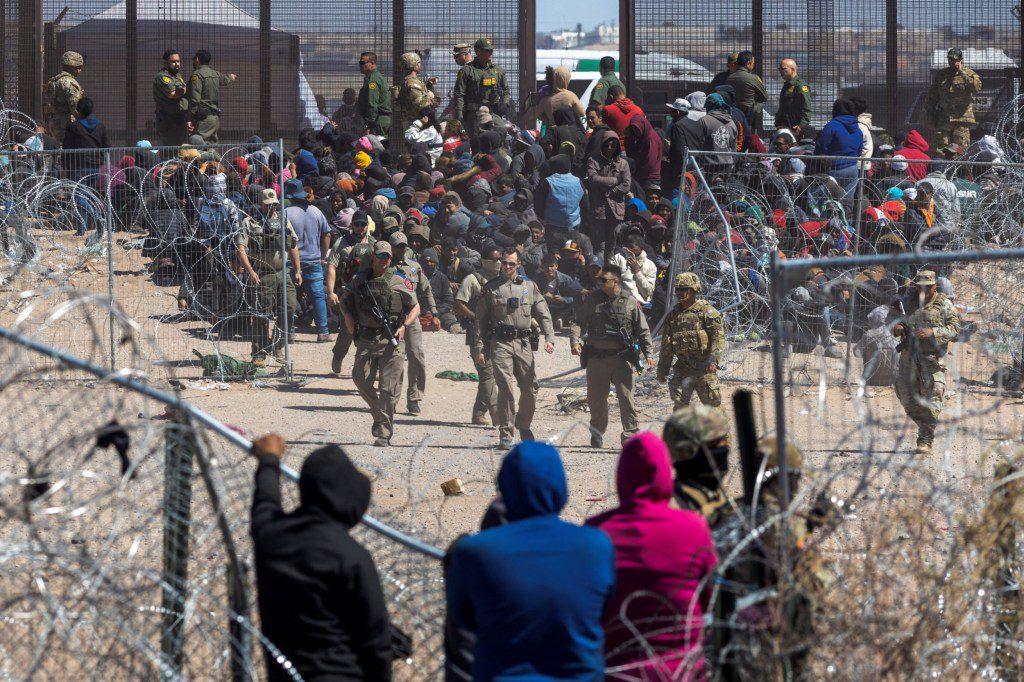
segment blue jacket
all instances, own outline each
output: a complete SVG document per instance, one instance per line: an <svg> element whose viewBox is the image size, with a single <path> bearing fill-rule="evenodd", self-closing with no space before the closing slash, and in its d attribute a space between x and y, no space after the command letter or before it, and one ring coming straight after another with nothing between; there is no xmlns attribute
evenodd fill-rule
<svg viewBox="0 0 1024 682"><path fill-rule="evenodd" d="M834 160L829 164L832 170L846 168L855 164L860 155L863 141L863 135L858 126L857 117L849 115L841 115L834 118L825 125L818 136L815 145L814 155L846 156L851 157L847 160Z"/></svg>
<svg viewBox="0 0 1024 682"><path fill-rule="evenodd" d="M578 177L568 173L557 173L549 176L546 180L549 190L544 209L543 221L547 227L564 228L577 227L581 223L580 204L584 196L584 190Z"/></svg>
<svg viewBox="0 0 1024 682"><path fill-rule="evenodd" d="M477 638L472 672L475 682L564 680L595 681L604 680L604 635L601 623L603 611L613 591L615 575L614 549L608 536L594 528L576 526L557 518L567 499L567 484L558 451L546 443L522 442L506 455L498 476L498 487L507 510L508 525L495 527L456 542L448 554L447 607L452 626L475 632Z"/></svg>

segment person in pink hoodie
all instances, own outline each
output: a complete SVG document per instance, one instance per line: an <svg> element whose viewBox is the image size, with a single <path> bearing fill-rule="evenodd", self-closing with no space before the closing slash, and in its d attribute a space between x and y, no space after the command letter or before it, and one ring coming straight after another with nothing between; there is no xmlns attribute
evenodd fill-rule
<svg viewBox="0 0 1024 682"><path fill-rule="evenodd" d="M903 146L898 153L908 160L908 174L915 183L925 178L928 172L928 162L932 160L928 153L930 149L929 144L920 133L912 129L907 135ZM917 163L913 161L924 161L924 163Z"/></svg>
<svg viewBox="0 0 1024 682"><path fill-rule="evenodd" d="M673 485L672 468L668 449L663 440L648 430L629 438L623 447L616 473L619 507L589 519L586 523L601 529L612 538L616 559L616 588L604 615L606 664L609 671L617 668L631 679L652 680L668 679L694 681L707 679L701 642L703 618L711 592L711 574L719 562L708 525L701 513L670 508ZM644 641L638 641L633 629L638 630Z"/></svg>

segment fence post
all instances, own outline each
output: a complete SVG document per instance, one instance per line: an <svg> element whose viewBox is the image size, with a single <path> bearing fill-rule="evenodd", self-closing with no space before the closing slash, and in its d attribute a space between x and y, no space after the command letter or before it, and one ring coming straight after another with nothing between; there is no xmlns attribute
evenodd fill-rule
<svg viewBox="0 0 1024 682"><path fill-rule="evenodd" d="M632 98L636 101L638 92L636 88L635 73L636 42L635 27L635 0L619 0L619 28L620 32L619 45L619 75Z"/></svg>
<svg viewBox="0 0 1024 682"><path fill-rule="evenodd" d="M271 0L259 0L259 57L260 73L265 76L258 79L258 86L259 102L272 103L272 86L274 82L271 52L272 31L271 20ZM259 107L259 116L258 125L260 133L267 140L273 133L272 107L268 105Z"/></svg>
<svg viewBox="0 0 1024 682"><path fill-rule="evenodd" d="M862 224L862 215L861 204L863 200L863 190L866 179L866 172L869 161L863 161L858 164L858 175L857 190L853 209L855 213L854 224L854 235L853 256L859 255L860 235ZM851 355L853 340L854 323L857 288L854 280L851 285L850 301L848 315L846 356L844 367L844 384L849 382Z"/></svg>
<svg viewBox="0 0 1024 682"><path fill-rule="evenodd" d="M162 577L163 589L162 606L161 651L167 666L180 675L182 670L184 654L185 605L187 601L187 592L192 489L191 485L195 450L190 426L179 414L165 428L163 523L163 568Z"/></svg>
<svg viewBox="0 0 1024 682"><path fill-rule="evenodd" d="M688 147L683 148L683 161L679 186L679 195L674 219L673 234L673 253L670 265L668 285L668 293L664 310L652 332L652 336L657 336L662 328L667 317L672 308L673 283L676 275L683 270L689 270L689 253L684 247L688 242L688 208L685 202L686 176L690 156Z"/></svg>
<svg viewBox="0 0 1024 682"><path fill-rule="evenodd" d="M887 128L891 131L899 130L898 109L898 0L886 0L886 37L885 41L886 59L886 99L888 106Z"/></svg>
<svg viewBox="0 0 1024 682"><path fill-rule="evenodd" d="M518 75L519 87L518 97L512 100L516 103L526 103L528 98L536 89L536 0L519 0L518 6L519 58L519 71ZM515 120L530 129L534 126L522 118L529 105L516 112Z"/></svg>
<svg viewBox="0 0 1024 682"><path fill-rule="evenodd" d="M105 189L105 196L106 214L105 219L106 245L108 269L108 295L109 299L108 308L109 334L109 362L112 373L116 369L115 310L113 244L113 207L111 195L110 181L112 177L110 150L104 152L105 163L108 174L107 183Z"/></svg>
<svg viewBox="0 0 1024 682"><path fill-rule="evenodd" d="M137 118L138 102L138 20L138 0L125 0L125 35L126 41L125 64L126 130L125 146L133 146L138 137L138 122Z"/></svg>
<svg viewBox="0 0 1024 682"><path fill-rule="evenodd" d="M288 270L287 241L287 221L284 202L284 188L282 179L281 184L281 191L282 195L279 212L281 236L282 282L282 319L284 323L281 330L285 361L284 371L286 379L291 379L290 344L290 327L291 321L288 306L287 287L289 274ZM278 139L279 148L278 152L279 164L279 177L283 178L284 164L284 154L283 139Z"/></svg>

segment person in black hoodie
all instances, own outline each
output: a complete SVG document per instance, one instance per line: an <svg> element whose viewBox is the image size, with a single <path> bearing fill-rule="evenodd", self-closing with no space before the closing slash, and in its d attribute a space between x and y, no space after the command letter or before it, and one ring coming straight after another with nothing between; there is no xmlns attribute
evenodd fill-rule
<svg viewBox="0 0 1024 682"><path fill-rule="evenodd" d="M282 510L280 486L280 461L286 447L283 437L271 433L254 441L252 451L259 462L256 472L251 521L262 632L306 680L386 681L391 679L391 629L379 576L370 553L350 535L350 529L359 522L370 504L371 484L337 444L316 449L304 462L299 483L300 507L288 514ZM269 681L291 680L293 676L268 653L266 657Z"/></svg>
<svg viewBox="0 0 1024 682"><path fill-rule="evenodd" d="M93 116L94 104L91 98L84 97L77 103L77 119L67 125L63 145L64 150L104 149L110 146L104 124ZM63 167L71 171L73 179L78 180L96 173L104 161L103 152L79 152L63 155Z"/></svg>

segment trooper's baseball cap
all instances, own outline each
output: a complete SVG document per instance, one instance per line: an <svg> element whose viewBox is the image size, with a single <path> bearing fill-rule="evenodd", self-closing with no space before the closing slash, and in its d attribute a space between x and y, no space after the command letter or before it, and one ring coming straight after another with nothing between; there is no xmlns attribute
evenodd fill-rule
<svg viewBox="0 0 1024 682"><path fill-rule="evenodd" d="M490 51L494 51L493 45L490 39L486 38L480 38L475 42L474 47L476 49Z"/></svg>

